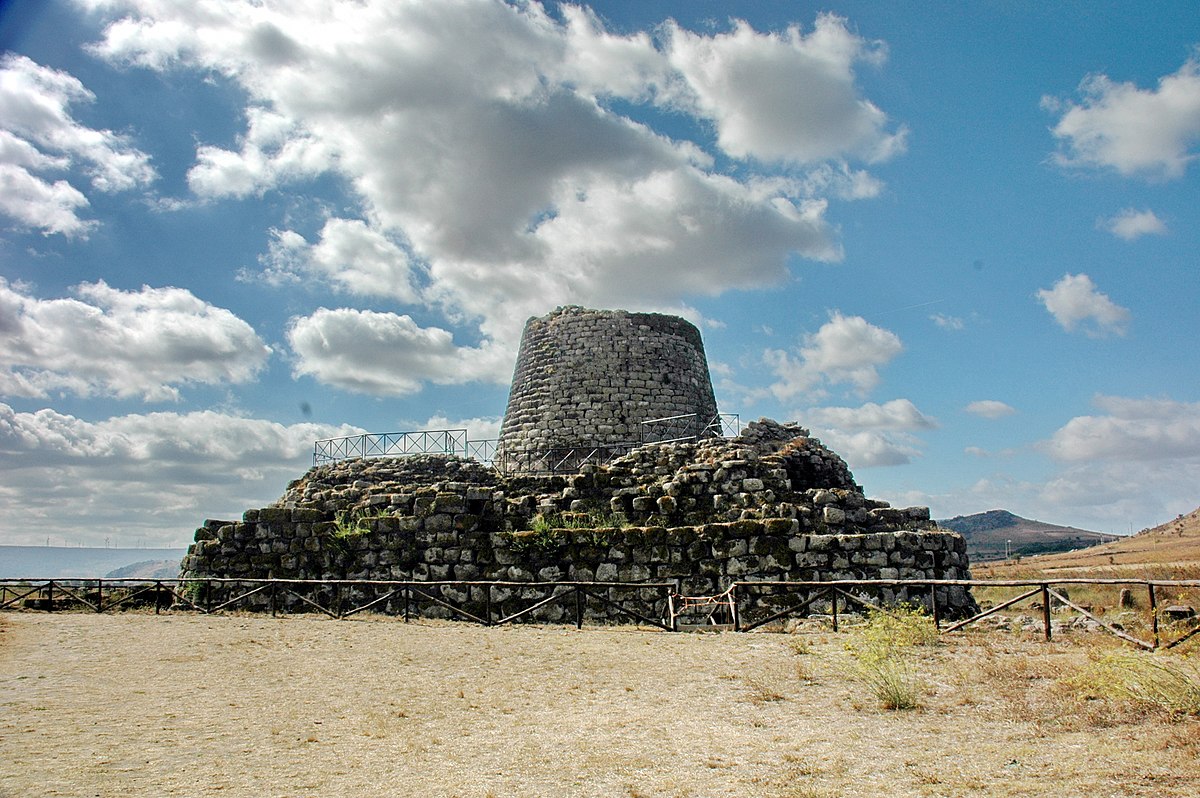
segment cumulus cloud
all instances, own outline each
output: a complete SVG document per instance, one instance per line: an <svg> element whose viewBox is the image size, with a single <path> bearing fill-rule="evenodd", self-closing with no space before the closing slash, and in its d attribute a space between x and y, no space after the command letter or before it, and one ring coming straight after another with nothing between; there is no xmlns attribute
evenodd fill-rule
<svg viewBox="0 0 1200 798"><path fill-rule="evenodd" d="M875 429L890 430L905 430L930 429L938 427L936 420L920 412L916 406L908 399L895 399L883 404L867 403L857 408L845 407L826 407L812 408L806 412L805 418L814 424L850 430Z"/></svg>
<svg viewBox="0 0 1200 798"><path fill-rule="evenodd" d="M21 285L11 285L0 278L0 379L0 396L43 397L56 390L83 395L101 394L123 398L142 396L147 402L179 399L178 385L240 383L249 380L261 369L271 351L248 324L227 310L208 304L183 288L143 286L140 291L122 291L101 282L81 284L74 289L76 297L44 300L31 296Z"/></svg>
<svg viewBox="0 0 1200 798"><path fill-rule="evenodd" d="M841 455L852 469L906 465L921 454L919 447L920 443L914 436L895 432L889 433L873 430L846 431L837 429L828 429L820 431L823 441Z"/></svg>
<svg viewBox="0 0 1200 798"><path fill-rule="evenodd" d="M68 73L43 66L22 55L8 54L0 58L0 211L23 227L53 234L84 237L96 225L79 214L90 204L81 190L72 183L76 169L99 192L116 192L146 186L156 178L148 155L136 148L127 137L110 131L90 128L77 122L70 113L71 104L92 102L96 97L77 79ZM46 173L68 173L57 180Z"/></svg>
<svg viewBox="0 0 1200 798"><path fill-rule="evenodd" d="M286 336L296 357L294 372L296 376L311 376L323 383L344 389L382 396L400 396L418 392L425 381L441 384L462 384L476 381L507 382L511 375L512 362L507 352L487 342L478 347L464 347L454 344L452 332L436 327L421 328L410 316L371 311L320 308L313 315L291 319Z"/></svg>
<svg viewBox="0 0 1200 798"><path fill-rule="evenodd" d="M921 441L910 431L937 428L937 420L924 414L908 399L896 399L882 404L867 403L857 407L824 407L812 408L796 415L809 423L825 442L833 447L854 468L903 465L920 455Z"/></svg>
<svg viewBox="0 0 1200 798"><path fill-rule="evenodd" d="M995 400L980 400L971 402L965 407L965 411L973 415L988 419L994 420L1015 414L1016 410L1009 405L1001 401Z"/></svg>
<svg viewBox="0 0 1200 798"><path fill-rule="evenodd" d="M1043 444L1044 450L1056 459L1070 462L1111 458L1130 461L1188 459L1200 462L1200 403L1188 403L1162 399L1135 399L1099 395L1093 402L1103 414L1074 417Z"/></svg>
<svg viewBox="0 0 1200 798"><path fill-rule="evenodd" d="M317 273L343 291L412 300L399 276L380 265L380 255L422 266L418 300L456 320L477 320L482 338L512 351L524 317L566 302L676 311L690 295L759 287L785 280L790 258L837 260L842 250L826 217L827 201L876 197L882 184L853 162L874 163L903 151L904 131L859 91L854 69L883 62L884 47L851 33L844 19L820 16L812 30L763 33L737 22L727 33L695 34L670 23L656 33L612 34L590 10L565 5L556 20L538 4L508 4L491 0L448 0L439 3L367 2L351 5L262 3L239 0L166 4L145 0L87 0L85 4L112 18L94 52L110 60L158 70L189 69L226 76L248 96L245 132L234 148L202 144L189 178L193 191L205 198L250 196L329 172L343 178L356 194L364 227L350 232L368 266L339 256L321 257L329 228L315 245L281 232L264 258L269 277ZM648 128L629 107L678 113L672 139ZM723 154L743 161L734 171L714 166Z"/></svg>
<svg viewBox="0 0 1200 798"><path fill-rule="evenodd" d="M1151 210L1136 210L1128 207L1112 217L1099 220L1098 227L1126 241L1132 241L1145 235L1164 235L1168 232L1166 224Z"/></svg>
<svg viewBox="0 0 1200 798"><path fill-rule="evenodd" d="M316 244L311 244L298 233L288 230L273 230L268 253L260 259L265 267L262 278L271 283L294 282L313 277L332 284L336 290L356 295L389 297L406 303L417 302L418 296L412 267L404 249L361 220L330 218L325 222Z"/></svg>
<svg viewBox="0 0 1200 798"><path fill-rule="evenodd" d="M406 425L406 429L424 430L466 429L468 442L493 442L499 439L503 417L497 416L462 418L451 418L441 414L436 414L421 422L416 422ZM477 456L476 452L471 452L471 456Z"/></svg>
<svg viewBox="0 0 1200 798"><path fill-rule="evenodd" d="M1116 82L1104 75L1089 75L1078 88L1082 98L1075 102L1043 97L1043 107L1062 114L1052 131L1062 146L1055 159L1064 166L1111 168L1123 175L1141 175L1154 178L1179 178L1196 156L1195 146L1200 140L1200 61L1193 55L1174 73L1160 78L1155 89L1142 89L1129 82Z"/></svg>
<svg viewBox="0 0 1200 798"><path fill-rule="evenodd" d="M899 355L903 348L900 338L890 331L873 325L860 316L845 316L835 310L827 322L815 333L806 335L803 344L797 351L767 350L763 357L778 379L770 388L780 400L819 390L828 385L848 383L860 392L870 391L880 380L878 369Z"/></svg>
<svg viewBox="0 0 1200 798"><path fill-rule="evenodd" d="M279 497L283 485L310 464L315 439L362 433L358 428L307 423L291 425L212 412L134 414L90 421L48 409L24 413L0 403L0 454L6 461L6 474L0 489L0 531L7 543L40 543L48 536L98 546L111 535L117 545L131 545L140 538L162 546L181 546L190 541L191 533L206 517L236 519L244 509L263 506Z"/></svg>
<svg viewBox="0 0 1200 798"><path fill-rule="evenodd" d="M254 194L261 195L265 190L287 182L317 175L329 168L333 151L319 139L303 131L293 119L260 107L251 107L246 110L247 130L240 138L241 149L236 152L209 145L199 146L196 154L197 162L189 171L187 176L189 187L201 198L242 197Z"/></svg>
<svg viewBox="0 0 1200 798"><path fill-rule="evenodd" d="M736 22L732 32L708 36L692 33L668 22L669 59L682 77L674 101L715 122L719 146L731 156L769 161L818 161L850 155L872 161L884 160L904 150L905 130L890 132L887 116L875 105L861 97L855 86L854 66L860 62L881 63L886 55L882 43L870 43L850 32L844 19L826 13L818 17L813 31L806 35L795 25L780 34L760 34L743 22Z"/></svg>
<svg viewBox="0 0 1200 798"><path fill-rule="evenodd" d="M1085 274L1072 275L1068 273L1049 289L1042 289L1037 292L1037 297L1060 325L1070 333L1080 327L1089 337L1102 337L1109 334L1124 335L1131 315L1129 310L1116 304L1105 294L1099 291L1089 276Z"/></svg>

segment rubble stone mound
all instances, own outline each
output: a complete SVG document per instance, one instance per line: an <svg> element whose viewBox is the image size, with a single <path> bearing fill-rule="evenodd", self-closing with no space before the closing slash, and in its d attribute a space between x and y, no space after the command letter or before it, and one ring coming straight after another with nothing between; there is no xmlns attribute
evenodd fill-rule
<svg viewBox="0 0 1200 798"><path fill-rule="evenodd" d="M964 539L933 524L927 507L899 508L866 497L843 460L800 426L763 419L748 425L739 437L644 445L607 464L585 464L569 475L509 475L472 460L443 455L350 460L314 467L270 507L247 511L240 522L210 521L200 528L182 566L186 577L448 581L494 580L524 582L580 581L673 583L685 595L717 595L735 581L809 581L837 579L969 579ZM975 608L968 592L960 587L937 588L939 609L945 616L962 615ZM646 617L663 617L665 594L645 591L631 600ZM495 612L521 610L521 592L506 588L488 599ZM928 602L928 589L885 588L882 600ZM749 601L745 613L774 611L781 598L764 594ZM529 617L551 622L563 619L564 607L550 603ZM590 617L608 621L622 620L610 606L588 608ZM442 592L460 590L459 600L479 614L469 589L444 586ZM436 615L445 609L431 604L421 612Z"/></svg>

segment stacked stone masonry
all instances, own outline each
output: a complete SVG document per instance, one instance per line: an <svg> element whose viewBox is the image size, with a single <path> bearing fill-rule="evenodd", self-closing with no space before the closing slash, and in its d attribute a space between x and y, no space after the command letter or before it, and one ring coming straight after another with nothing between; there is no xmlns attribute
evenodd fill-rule
<svg viewBox="0 0 1200 798"><path fill-rule="evenodd" d="M524 331L499 442L499 459L552 448L616 445L642 441L643 421L692 414L700 426L709 424L718 413L699 330L685 320L668 315L591 310L569 305L543 317L529 319Z"/></svg>
<svg viewBox="0 0 1200 798"><path fill-rule="evenodd" d="M827 581L835 579L969 579L964 539L931 523L927 508L896 508L864 496L842 459L799 427L765 420L751 424L737 439L646 445L607 465L586 465L570 476L512 476L469 460L440 456L348 461L317 467L291 485L276 505L246 512L241 522L205 522L181 567L186 577L455 581L494 580L525 582L673 582L684 595L717 595L733 581ZM939 588L939 608L948 615L961 615L975 609L969 593L960 587ZM515 612L543 593L504 588L490 597L496 612ZM634 591L626 599L643 615L662 618L666 611L663 591ZM445 587L442 595L478 614L482 597L462 588ZM763 593L742 608L750 617L776 608L781 598ZM928 595L900 588L875 596L887 602L927 601ZM530 619L555 622L570 614L560 603L550 603ZM620 621L612 607L589 604L589 618Z"/></svg>

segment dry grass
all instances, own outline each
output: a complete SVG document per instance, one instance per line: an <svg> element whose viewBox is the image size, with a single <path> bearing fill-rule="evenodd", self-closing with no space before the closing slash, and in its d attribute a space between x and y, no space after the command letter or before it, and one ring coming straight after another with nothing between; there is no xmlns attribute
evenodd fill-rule
<svg viewBox="0 0 1200 798"><path fill-rule="evenodd" d="M1200 723L1193 716L1077 688L1065 679L1118 649L1107 637L1077 636L1049 644L1019 634L949 636L935 646L920 646L910 661L922 686L922 707L908 713L885 712L849 674L855 661L843 635L677 635L628 629L484 628L462 624L304 618L13 614L0 620L0 796L349 796L780 796L822 798L851 795L920 796L1192 796L1200 794ZM1187 664L1184 658L1155 655L1154 663Z"/></svg>
<svg viewBox="0 0 1200 798"><path fill-rule="evenodd" d="M1200 508L1187 515L1132 536L1110 543L1070 552L1037 556L1004 562L979 563L972 571L976 578L1013 579L1031 577L1095 577L1176 580L1200 580Z"/></svg>

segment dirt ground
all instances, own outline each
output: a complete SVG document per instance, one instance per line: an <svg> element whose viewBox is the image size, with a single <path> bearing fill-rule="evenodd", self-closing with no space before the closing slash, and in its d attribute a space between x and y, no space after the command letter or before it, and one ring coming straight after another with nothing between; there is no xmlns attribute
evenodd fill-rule
<svg viewBox="0 0 1200 798"><path fill-rule="evenodd" d="M675 634L626 628L502 627L360 619L12 613L0 616L0 797L35 796L348 796L807 796L1200 796L1200 722L1177 721L1066 695L1062 674L1086 660L1088 645L1004 636L954 638L922 653L923 707L903 712L882 710L853 676L843 634Z"/></svg>

